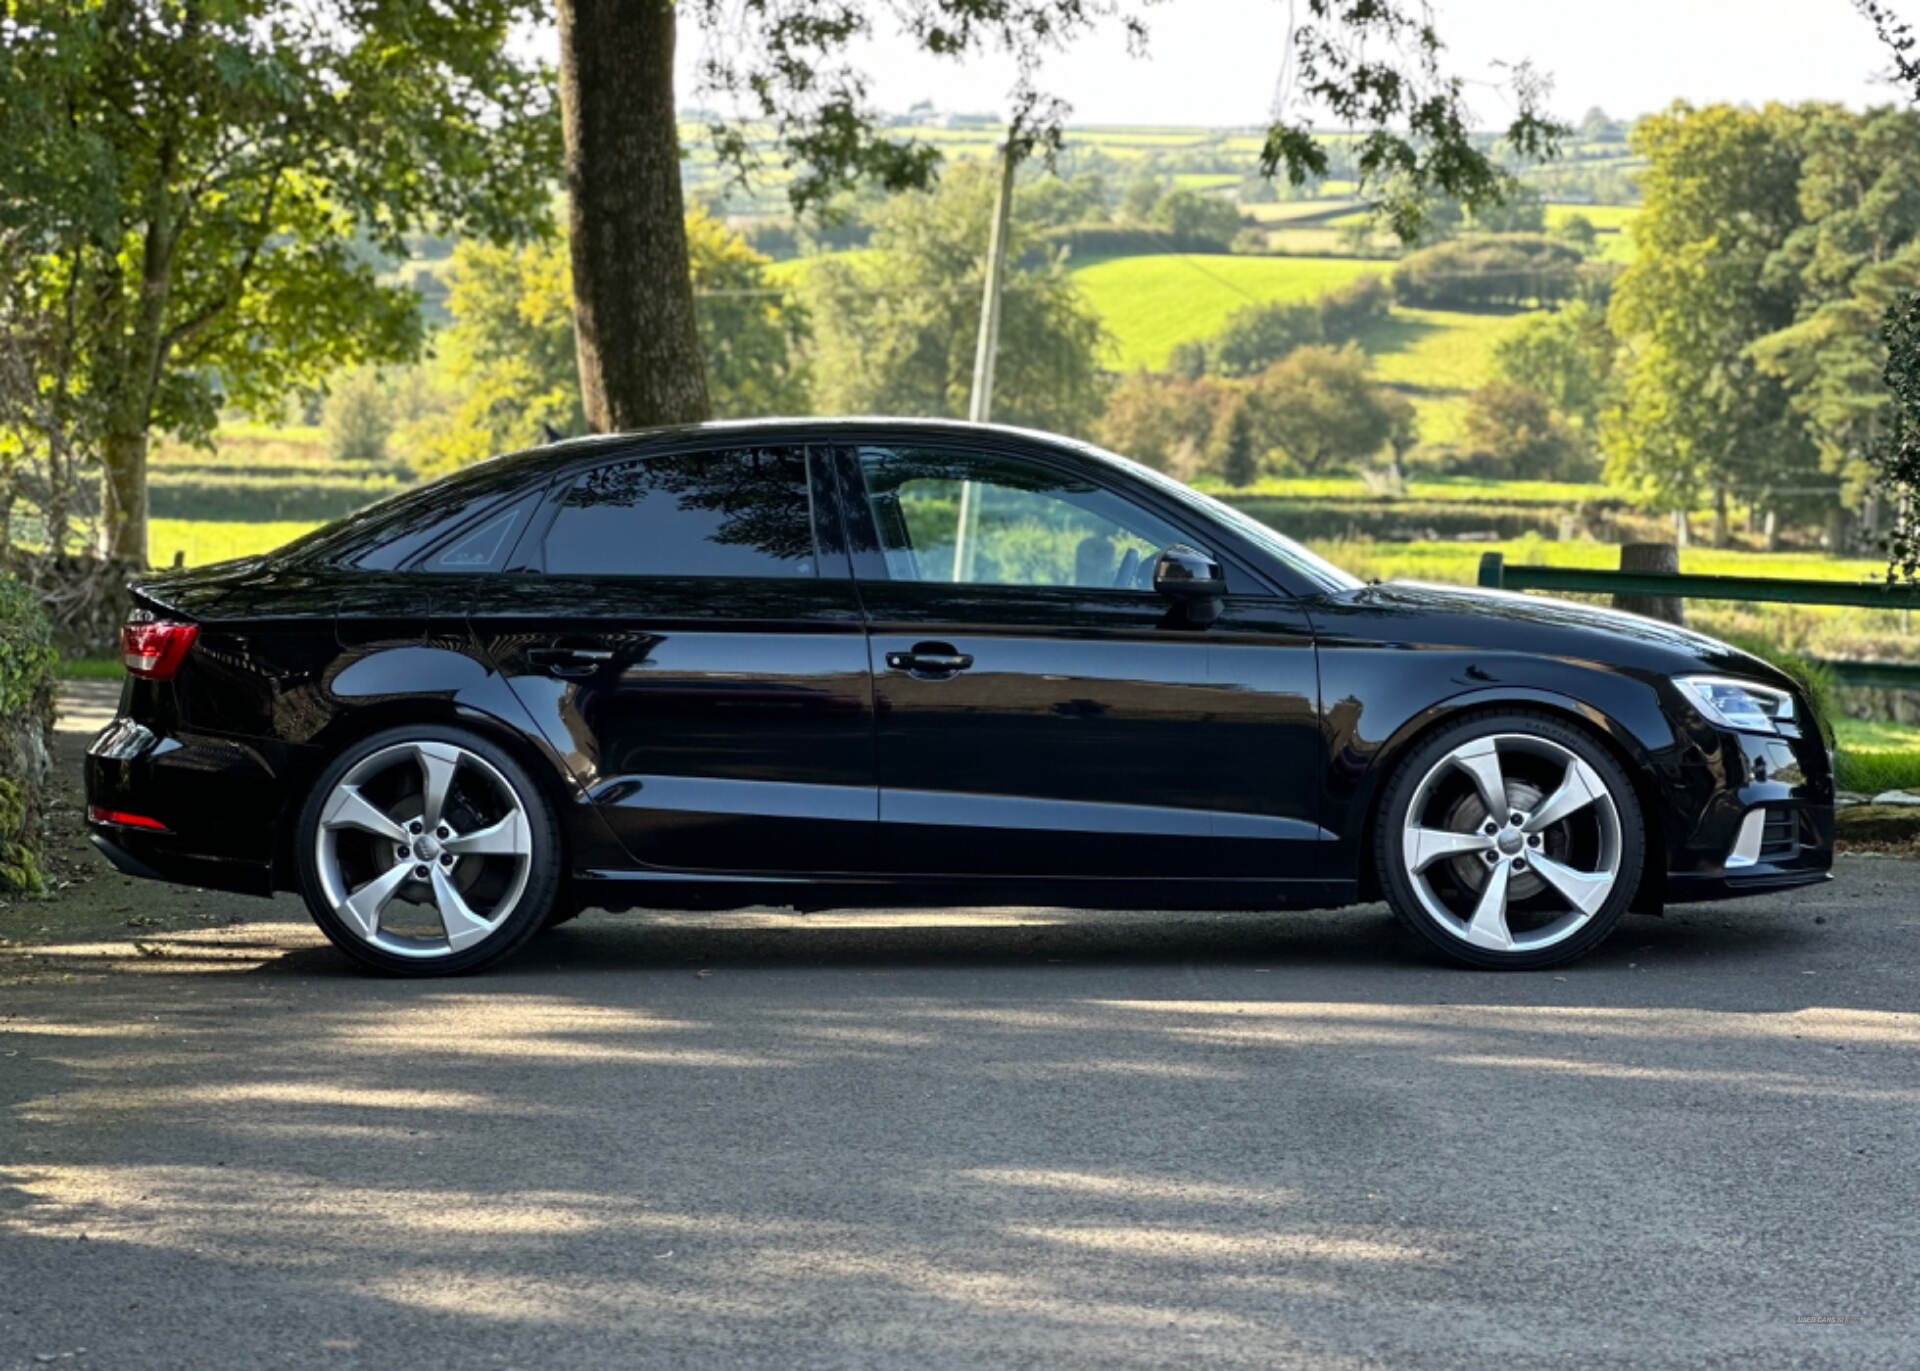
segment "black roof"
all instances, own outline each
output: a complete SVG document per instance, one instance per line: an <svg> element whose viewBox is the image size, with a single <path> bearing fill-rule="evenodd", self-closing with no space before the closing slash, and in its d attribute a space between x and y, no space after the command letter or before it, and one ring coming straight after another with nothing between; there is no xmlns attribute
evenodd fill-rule
<svg viewBox="0 0 1920 1371"><path fill-rule="evenodd" d="M568 456L695 437L731 437L783 438L795 440L889 431L927 435L1002 435L1074 449L1092 455L1111 456L1084 442L1055 433L1009 425L972 422L947 418L888 416L801 416L721 420L653 427L562 439L539 447L506 455L512 459L532 458L538 455Z"/></svg>

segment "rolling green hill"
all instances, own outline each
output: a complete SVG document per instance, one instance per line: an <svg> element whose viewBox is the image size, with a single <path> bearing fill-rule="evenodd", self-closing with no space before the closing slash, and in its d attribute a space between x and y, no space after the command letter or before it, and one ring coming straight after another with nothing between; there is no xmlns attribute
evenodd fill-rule
<svg viewBox="0 0 1920 1371"><path fill-rule="evenodd" d="M1210 336L1236 308L1275 299L1308 299L1362 275L1383 273L1386 263L1349 259L1291 258L1190 254L1159 254L1090 261L1075 268L1073 276L1085 299L1098 312L1115 340L1105 363L1119 370L1163 368L1174 343Z"/></svg>
<svg viewBox="0 0 1920 1371"><path fill-rule="evenodd" d="M1492 348L1499 337L1514 324L1515 314L1394 308L1390 316L1371 325L1359 340L1373 361L1376 378L1398 388L1412 401L1418 414L1420 441L1427 443L1458 442L1470 392L1492 379Z"/></svg>
<svg viewBox="0 0 1920 1371"><path fill-rule="evenodd" d="M1310 298L1364 274L1386 274L1390 263L1358 260L1171 254L1106 259L1080 267L1073 276L1089 304L1099 313L1113 340L1106 363L1118 370L1164 367L1173 344L1213 334L1235 308L1260 301ZM1512 323L1513 314L1395 308L1391 316L1368 329L1359 342L1374 360L1377 377L1406 393L1420 414L1422 440L1432 442L1456 441L1468 394L1491 377L1491 346Z"/></svg>

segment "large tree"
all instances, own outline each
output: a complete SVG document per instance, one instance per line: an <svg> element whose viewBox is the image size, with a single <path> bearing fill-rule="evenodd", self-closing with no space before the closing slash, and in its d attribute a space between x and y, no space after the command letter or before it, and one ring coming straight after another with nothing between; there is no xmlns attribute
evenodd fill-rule
<svg viewBox="0 0 1920 1371"><path fill-rule="evenodd" d="M1799 195L1801 113L1774 104L1760 110L1678 105L1636 123L1632 145L1649 163L1641 178L1646 202L1632 225L1638 255L1614 288L1609 319L1622 348L1616 362L1621 398L1603 426L1610 476L1658 509L1685 511L1710 494L1722 516L1733 494L1765 503L1818 477L1817 467L1779 378L1759 368L1748 349L1756 340L1794 321L1798 283L1765 272L1768 261L1803 223Z"/></svg>
<svg viewBox="0 0 1920 1371"><path fill-rule="evenodd" d="M438 336L429 375L439 410L409 426L399 437L399 451L423 471L436 472L544 441L550 433L575 434L582 430L584 414L576 356L569 245L562 234L552 241L520 245L461 244L455 252L448 306L452 321ZM771 284L764 273L770 261L706 211L697 208L684 216L705 377L715 412L730 418L805 411L810 401L801 345L806 334L806 313L787 291Z"/></svg>
<svg viewBox="0 0 1920 1371"><path fill-rule="evenodd" d="M1871 457L1891 415L1892 403L1882 379L1888 353L1878 329L1894 302L1920 285L1920 113L1884 107L1856 114L1838 106L1807 107L1801 134L1800 202L1804 222L1768 260L1764 275L1798 290L1793 322L1755 342L1749 350L1762 369L1788 384L1790 405L1818 450L1823 472L1842 478L1842 498L1855 502L1873 481Z"/></svg>
<svg viewBox="0 0 1920 1371"><path fill-rule="evenodd" d="M1611 378L1616 344L1603 312L1578 299L1555 311L1535 311L1524 315L1492 345L1492 366L1497 379L1537 391L1563 414L1580 421L1590 431L1595 425Z"/></svg>
<svg viewBox="0 0 1920 1371"><path fill-rule="evenodd" d="M1871 452L1883 489L1893 496L1896 519L1887 541L1891 567L1910 579L1920 574L1920 491L1920 291L1911 290L1886 308L1879 335L1887 354L1882 376L1889 395L1888 409ZM1856 0L1856 5L1872 24L1892 55L1895 75L1920 101L1920 42L1908 26L1877 0Z"/></svg>
<svg viewBox="0 0 1920 1371"><path fill-rule="evenodd" d="M1142 42L1146 31L1130 0L895 0L886 6L839 0L557 0L579 361L588 422L603 429L700 419L709 412L681 218L680 151L672 62L683 14L706 41L699 69L702 88L739 117L716 120L708 132L721 159L743 176L777 161L796 209L805 210L858 180L894 191L927 186L939 161L934 148L884 129L866 102L867 79L846 53L882 19L932 54L962 61L997 51L1012 54L1018 74L1006 111L1022 144L1055 148L1065 110L1041 91L1037 77L1042 58L1109 20ZM1313 128L1331 121L1354 131L1353 161L1362 189L1403 237L1417 238L1433 197L1452 197L1478 207L1499 201L1513 185L1501 165L1471 138L1463 82L1443 69L1441 41L1418 0L1303 0L1286 55L1288 80L1259 160L1262 171L1301 184L1330 170L1329 145ZM1505 135L1505 151L1522 159L1551 155L1563 130L1539 112L1545 85L1522 65L1510 83L1514 114Z"/></svg>
<svg viewBox="0 0 1920 1371"><path fill-rule="evenodd" d="M1256 379L1246 395L1261 453L1278 452L1293 470L1310 475L1359 462L1382 450L1406 421L1401 409L1370 377L1368 359L1355 343L1337 347L1316 345L1299 348Z"/></svg>
<svg viewBox="0 0 1920 1371"><path fill-rule="evenodd" d="M44 316L60 320L62 370L45 382L91 407L103 479L102 550L136 560L146 555L146 443L155 426L204 439L223 405L274 407L289 388L316 384L342 364L404 358L418 346L419 326L413 293L378 281L382 257L402 254L405 235L428 226L494 240L519 237L543 224L560 143L550 73L514 37L536 10L531 0L313 0L297 6L270 0L9 0L0 17L0 225L23 228L32 247L27 269Z"/></svg>

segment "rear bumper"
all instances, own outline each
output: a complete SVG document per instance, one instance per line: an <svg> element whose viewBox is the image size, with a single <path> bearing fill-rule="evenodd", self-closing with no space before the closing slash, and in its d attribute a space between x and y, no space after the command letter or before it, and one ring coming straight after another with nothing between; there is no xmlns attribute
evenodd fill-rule
<svg viewBox="0 0 1920 1371"><path fill-rule="evenodd" d="M162 826L154 828L88 819L89 839L116 868L127 875L259 895L272 893L276 831L285 796L281 758L253 743L210 735L165 736L123 715L95 736L85 759L85 787L89 814L97 809L142 816Z"/></svg>
<svg viewBox="0 0 1920 1371"><path fill-rule="evenodd" d="M89 824L91 842L122 875L261 896L272 895L271 865L224 859L182 851L168 842L165 835L147 835L96 824Z"/></svg>

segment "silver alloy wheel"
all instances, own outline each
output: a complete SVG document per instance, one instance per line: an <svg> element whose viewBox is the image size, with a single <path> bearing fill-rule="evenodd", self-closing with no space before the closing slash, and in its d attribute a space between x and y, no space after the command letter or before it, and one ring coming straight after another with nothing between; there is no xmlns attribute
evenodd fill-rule
<svg viewBox="0 0 1920 1371"><path fill-rule="evenodd" d="M1408 807L1401 847L1407 874L1424 911L1451 935L1475 947L1500 952L1527 952L1551 947L1571 937L1605 906L1617 883L1622 857L1620 818L1610 790L1594 768L1562 744L1534 735L1502 733L1471 740L1448 752L1424 775ZM1516 933L1510 923L1511 915L1524 905L1531 925ZM1549 780L1545 786L1528 782L1527 775Z"/></svg>
<svg viewBox="0 0 1920 1371"><path fill-rule="evenodd" d="M352 767L329 793L314 836L317 874L327 904L350 932L381 951L413 958L445 957L464 950L495 933L523 895L532 865L532 832L522 800L498 770L476 754L449 741L427 740L394 744L374 752ZM437 915L438 929L385 920L395 901Z"/></svg>

